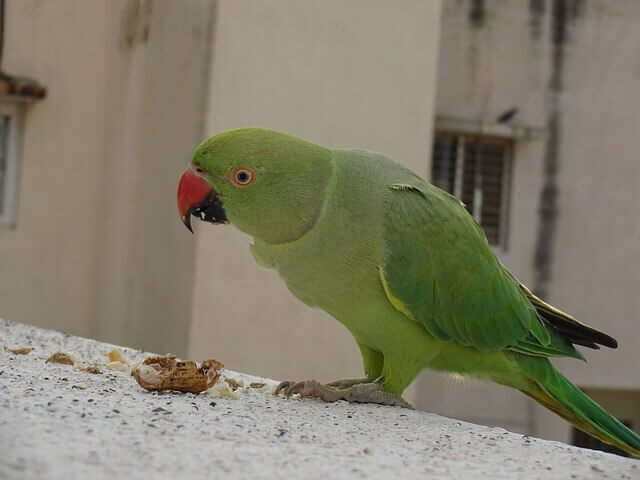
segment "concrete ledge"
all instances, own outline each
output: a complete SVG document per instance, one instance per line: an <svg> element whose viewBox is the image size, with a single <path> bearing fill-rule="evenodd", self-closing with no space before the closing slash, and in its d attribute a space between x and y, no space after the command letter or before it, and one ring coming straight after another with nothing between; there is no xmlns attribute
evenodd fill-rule
<svg viewBox="0 0 640 480"><path fill-rule="evenodd" d="M7 100L16 101L31 102L45 98L47 93L47 89L35 80L25 77L14 76L0 71L0 96Z"/></svg>
<svg viewBox="0 0 640 480"><path fill-rule="evenodd" d="M0 478L126 478L427 478L543 478L640 478L640 462L511 433L502 429L479 426L422 412L370 405L331 404L275 398L270 394L271 379L263 389L245 388L238 399L219 397L212 389L202 394L152 393L143 390L127 372L105 370L101 376L75 370L70 366L44 362L54 351L72 352L77 363L108 363L104 354L114 346L0 319L0 344L12 347L33 347L33 352L20 356L0 349ZM145 358L145 353L129 348L120 348L129 365ZM248 383L262 379L224 370L223 375Z"/></svg>

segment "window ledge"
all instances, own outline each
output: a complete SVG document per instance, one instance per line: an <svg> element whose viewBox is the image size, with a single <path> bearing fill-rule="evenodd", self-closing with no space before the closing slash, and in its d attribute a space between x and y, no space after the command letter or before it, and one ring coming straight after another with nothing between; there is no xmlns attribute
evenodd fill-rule
<svg viewBox="0 0 640 480"><path fill-rule="evenodd" d="M0 72L0 95L3 100L26 102L32 102L45 98L47 93L47 89L37 81L31 78L15 76Z"/></svg>
<svg viewBox="0 0 640 480"><path fill-rule="evenodd" d="M437 115L435 121L435 129L439 131L448 132L452 132L471 135L483 135L504 138L508 138L516 140L521 139L543 139L547 137L547 129L543 128L518 124L510 124L490 122L482 120L473 120L455 117L441 115Z"/></svg>

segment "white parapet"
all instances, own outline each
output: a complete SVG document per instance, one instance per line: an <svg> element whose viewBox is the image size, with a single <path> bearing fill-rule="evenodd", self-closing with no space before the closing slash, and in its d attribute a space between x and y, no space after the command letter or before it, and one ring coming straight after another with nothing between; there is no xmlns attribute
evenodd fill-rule
<svg viewBox="0 0 640 480"><path fill-rule="evenodd" d="M201 394L145 392L129 374L130 367L149 355L131 348L117 347L128 367L125 371L106 368L111 360L104 355L115 346L0 319L0 344L9 347L30 347L34 350L22 356L0 348L0 478L58 479L81 478L101 479L172 478L323 478L457 478L504 479L557 478L640 478L640 461L524 436L500 429L475 425L432 414L391 407L277 398L270 394L275 381L223 370L222 376L236 381L232 395L227 388L213 388ZM70 354L78 366L44 362L48 356L58 350ZM77 368L96 363L104 373L92 374Z"/></svg>

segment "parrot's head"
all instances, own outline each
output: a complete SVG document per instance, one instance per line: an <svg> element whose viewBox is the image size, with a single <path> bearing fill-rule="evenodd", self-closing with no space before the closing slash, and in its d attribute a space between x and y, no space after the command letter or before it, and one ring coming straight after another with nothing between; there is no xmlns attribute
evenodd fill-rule
<svg viewBox="0 0 640 480"><path fill-rule="evenodd" d="M203 141L196 149L191 162L180 179L177 195L178 210L184 224L191 231L191 215L211 223L232 223L245 232L268 243L284 243L300 237L313 226L320 212L331 172L331 150L287 134L270 130L255 128L241 128L220 133Z"/></svg>

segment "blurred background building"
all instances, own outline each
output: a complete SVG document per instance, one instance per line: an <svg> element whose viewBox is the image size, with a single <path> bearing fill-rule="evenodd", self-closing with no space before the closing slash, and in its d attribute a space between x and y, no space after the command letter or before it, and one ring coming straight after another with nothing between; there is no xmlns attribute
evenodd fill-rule
<svg viewBox="0 0 640 480"><path fill-rule="evenodd" d="M247 250L248 238L232 228L202 226L192 238L178 220L175 203L176 182L199 140L217 131L249 125L281 129L330 146L354 146L385 153L462 198L486 232L498 256L516 276L549 301L619 338L620 349L585 353L589 362L558 361L562 371L633 428L640 428L640 321L640 207L635 198L640 194L640 3L634 0L528 0L331 1L259 0L93 0L6 0L1 44L0 107L0 316L102 340L198 358L213 354L233 369L276 378L329 380L361 374L359 353L348 332L336 321L295 301L273 271L259 270ZM419 408L544 437L583 444L587 440L521 394L495 385L458 385L433 373L424 373L407 394Z"/></svg>

